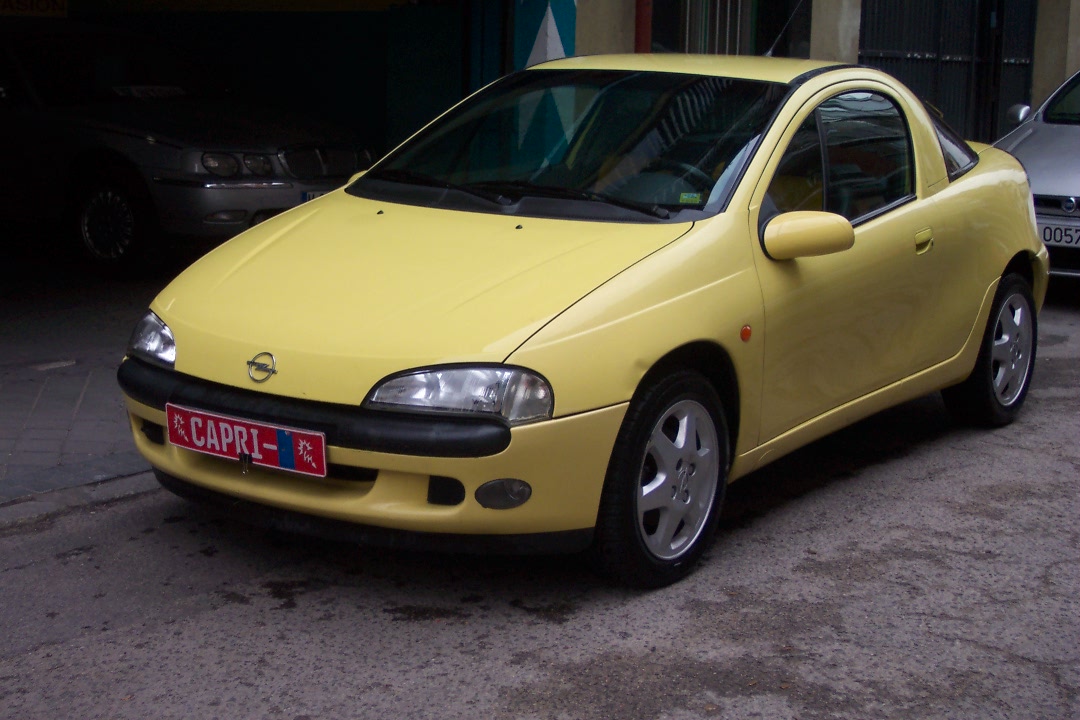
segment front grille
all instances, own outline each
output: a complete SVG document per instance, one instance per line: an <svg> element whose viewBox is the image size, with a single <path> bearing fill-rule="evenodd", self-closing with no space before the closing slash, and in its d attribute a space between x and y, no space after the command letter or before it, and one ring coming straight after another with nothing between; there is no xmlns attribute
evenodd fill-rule
<svg viewBox="0 0 1080 720"><path fill-rule="evenodd" d="M353 482L373 482L377 479L378 473L378 469L335 464L329 464L327 476L330 479Z"/></svg>
<svg viewBox="0 0 1080 720"><path fill-rule="evenodd" d="M287 172L297 179L310 181L314 180L346 178L359 170L357 154L354 149L345 147L321 146L315 147L307 146L287 149L281 153L281 160Z"/></svg>
<svg viewBox="0 0 1080 720"><path fill-rule="evenodd" d="M1080 219L1080 197L1035 195L1034 200L1035 210L1038 215L1049 216L1066 217ZM1071 211L1064 208L1073 207Z"/></svg>
<svg viewBox="0 0 1080 720"><path fill-rule="evenodd" d="M464 502L466 495L464 486L458 479L440 476L430 476L428 489L427 502L431 504L447 506L455 506Z"/></svg>
<svg viewBox="0 0 1080 720"><path fill-rule="evenodd" d="M1055 245L1046 246L1049 252L1051 274L1059 274L1080 275L1080 248Z"/></svg>

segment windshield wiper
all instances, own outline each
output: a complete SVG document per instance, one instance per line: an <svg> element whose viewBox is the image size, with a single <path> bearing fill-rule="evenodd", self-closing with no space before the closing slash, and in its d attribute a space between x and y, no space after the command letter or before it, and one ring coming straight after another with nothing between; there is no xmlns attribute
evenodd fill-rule
<svg viewBox="0 0 1080 720"><path fill-rule="evenodd" d="M472 185L457 184L423 173L407 169L397 168L380 168L366 174L365 178L415 185L440 188L464 192L490 202L505 206L512 204L511 200L502 194L494 191Z"/></svg>
<svg viewBox="0 0 1080 720"><path fill-rule="evenodd" d="M609 195L592 191L568 187L543 185L521 180L511 181L487 181L468 184L469 188L481 188L493 191L540 197L582 200L602 203L651 215L663 219L671 218L671 212L666 208L657 204L643 203L619 198Z"/></svg>

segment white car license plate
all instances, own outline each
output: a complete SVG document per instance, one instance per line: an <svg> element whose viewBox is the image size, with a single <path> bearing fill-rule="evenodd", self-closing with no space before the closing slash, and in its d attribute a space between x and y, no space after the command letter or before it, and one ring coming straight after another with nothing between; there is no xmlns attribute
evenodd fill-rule
<svg viewBox="0 0 1080 720"><path fill-rule="evenodd" d="M166 404L168 439L171 444L202 453L255 465L294 472L324 478L327 474L325 434L214 414L170 404Z"/></svg>
<svg viewBox="0 0 1080 720"><path fill-rule="evenodd" d="M1040 237L1045 244L1049 245L1080 246L1080 225L1074 226L1066 225L1062 223L1044 223L1040 222L1038 226Z"/></svg>

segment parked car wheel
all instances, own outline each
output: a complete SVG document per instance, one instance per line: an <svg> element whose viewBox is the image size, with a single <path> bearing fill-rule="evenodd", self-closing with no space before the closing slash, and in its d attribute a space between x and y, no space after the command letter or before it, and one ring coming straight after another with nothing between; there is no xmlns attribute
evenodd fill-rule
<svg viewBox="0 0 1080 720"><path fill-rule="evenodd" d="M105 269L127 269L144 259L155 223L149 200L144 192L133 182L116 173L87 183L79 196L76 217L77 238L90 259Z"/></svg>
<svg viewBox="0 0 1080 720"><path fill-rule="evenodd" d="M616 442L599 510L594 552L601 569L620 582L639 587L660 587L675 582L690 571L703 552L717 524L720 506L725 493L729 453L727 428L720 402L711 385L696 372L683 371L662 379L632 402Z"/></svg>
<svg viewBox="0 0 1080 720"><path fill-rule="evenodd" d="M1024 402L1031 382L1037 346L1037 320L1031 288L1023 278L1015 274L1009 274L1003 278L998 288L978 357L971 375L961 384L945 389L942 393L949 410L957 419L970 424L991 427L1003 426L1013 421Z"/></svg>

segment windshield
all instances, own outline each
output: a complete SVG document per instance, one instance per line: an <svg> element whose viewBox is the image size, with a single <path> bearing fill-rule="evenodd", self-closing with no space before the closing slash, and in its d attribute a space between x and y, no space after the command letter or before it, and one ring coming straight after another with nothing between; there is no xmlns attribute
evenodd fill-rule
<svg viewBox="0 0 1080 720"><path fill-rule="evenodd" d="M1044 121L1048 123L1067 124L1080 124L1080 74L1076 74L1064 87L1063 86L1048 104L1044 113Z"/></svg>
<svg viewBox="0 0 1080 720"><path fill-rule="evenodd" d="M378 164L349 190L354 194L434 205L476 204L477 197L493 206L480 210L558 215L569 199L602 205L621 218L629 211L666 219L685 210L722 210L739 175L788 88L784 85L737 79L668 73L588 70L533 70L511 75L463 103ZM428 188L427 194L388 190L387 183ZM528 203L531 198L561 199L561 204ZM441 189L436 198L430 189Z"/></svg>

